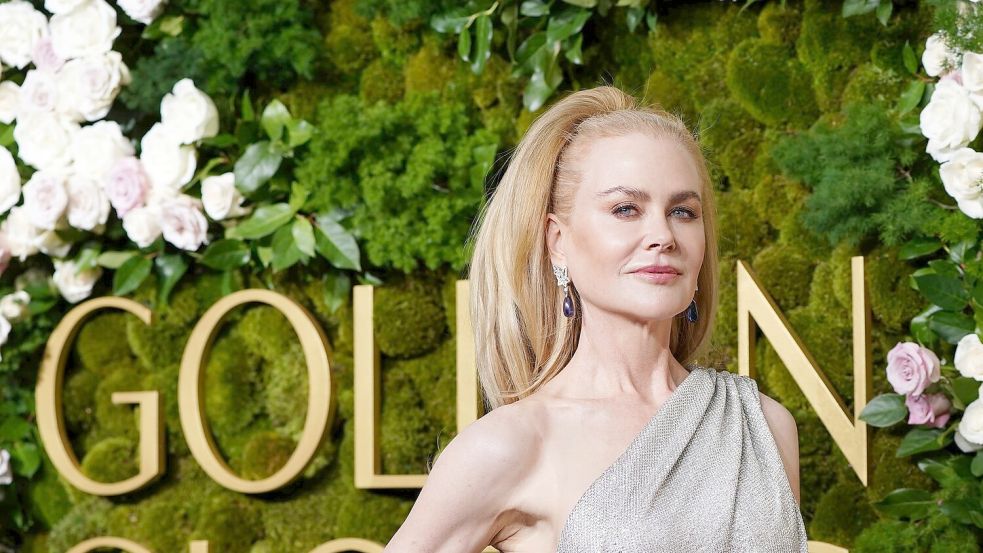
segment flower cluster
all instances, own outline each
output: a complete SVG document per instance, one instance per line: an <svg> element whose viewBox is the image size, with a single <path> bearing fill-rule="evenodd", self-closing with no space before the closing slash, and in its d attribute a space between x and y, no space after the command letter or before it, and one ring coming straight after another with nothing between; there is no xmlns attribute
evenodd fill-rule
<svg viewBox="0 0 983 553"><path fill-rule="evenodd" d="M926 393L927 388L941 379L940 360L934 352L914 342L899 342L887 354L887 378L896 393L905 396L905 405L909 411L908 424L923 424L935 428L943 428L950 419L952 403L943 392ZM971 452L983 448L983 345L976 333L970 333L959 342L954 357L954 366L964 376L981 381L980 397L967 406L956 428L955 441L962 451Z"/></svg>
<svg viewBox="0 0 983 553"><path fill-rule="evenodd" d="M950 48L943 33L937 32L927 39L922 59L927 75L939 78L929 102L920 113L920 131L929 139L925 151L941 164L939 171L946 192L955 199L960 210L973 219L983 218L983 188L980 183L983 173L983 154L967 146L977 137L983 125L983 54L957 51Z"/></svg>

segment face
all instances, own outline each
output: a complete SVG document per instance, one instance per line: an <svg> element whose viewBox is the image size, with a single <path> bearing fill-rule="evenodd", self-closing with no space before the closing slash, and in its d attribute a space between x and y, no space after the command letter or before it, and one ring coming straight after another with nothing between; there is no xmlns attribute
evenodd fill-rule
<svg viewBox="0 0 983 553"><path fill-rule="evenodd" d="M672 141L635 133L629 135L596 139L586 148L579 162L582 178L576 190L571 213L565 223L552 213L547 216L547 241L553 264L568 267L568 276L579 292L586 312L597 308L641 320L667 320L683 312L693 298L704 256L705 240L699 175L691 155ZM635 271L650 265L670 266L680 272L676 277Z"/></svg>

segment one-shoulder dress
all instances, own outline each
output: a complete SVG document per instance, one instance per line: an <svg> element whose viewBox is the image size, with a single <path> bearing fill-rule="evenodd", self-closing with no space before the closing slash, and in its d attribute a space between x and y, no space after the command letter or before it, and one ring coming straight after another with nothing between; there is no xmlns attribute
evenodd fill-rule
<svg viewBox="0 0 983 553"><path fill-rule="evenodd" d="M808 552L807 538L802 515L793 495L776 443L762 411L756 382L749 377L696 364L618 459L593 481L569 513L558 540L557 553L722 552Z"/></svg>

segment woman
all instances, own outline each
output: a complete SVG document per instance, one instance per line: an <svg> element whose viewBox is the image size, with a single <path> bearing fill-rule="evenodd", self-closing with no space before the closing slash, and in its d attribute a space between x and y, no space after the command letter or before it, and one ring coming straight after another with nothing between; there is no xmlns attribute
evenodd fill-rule
<svg viewBox="0 0 983 553"><path fill-rule="evenodd" d="M603 86L570 94L538 117L520 142L501 181L481 216L470 269L471 311L481 387L492 410L464 429L439 455L413 508L385 552L479 552L489 544L506 552L808 551L799 505L796 422L784 407L759 392L752 378L691 363L706 348L716 309L717 278L716 221L712 186L701 147L679 118L660 109L639 106L635 99L615 87Z"/></svg>

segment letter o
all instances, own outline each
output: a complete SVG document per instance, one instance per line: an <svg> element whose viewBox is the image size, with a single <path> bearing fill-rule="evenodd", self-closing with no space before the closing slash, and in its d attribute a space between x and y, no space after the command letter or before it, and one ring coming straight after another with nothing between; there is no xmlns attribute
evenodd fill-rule
<svg viewBox="0 0 983 553"><path fill-rule="evenodd" d="M335 410L333 383L330 374L327 338L317 321L301 304L279 293L262 289L249 289L236 292L221 299L205 312L192 331L182 357L178 386L179 411L182 428L191 453L202 468L212 479L226 488L237 492L253 494L272 491L288 484L297 478L320 446ZM221 322L232 308L251 302L264 303L275 308L285 315L299 337L307 366L309 383L309 396L303 432L299 443L285 464L275 474L260 480L247 480L236 475L220 455L210 431L201 399L203 384L201 377L201 364L212 344Z"/></svg>

